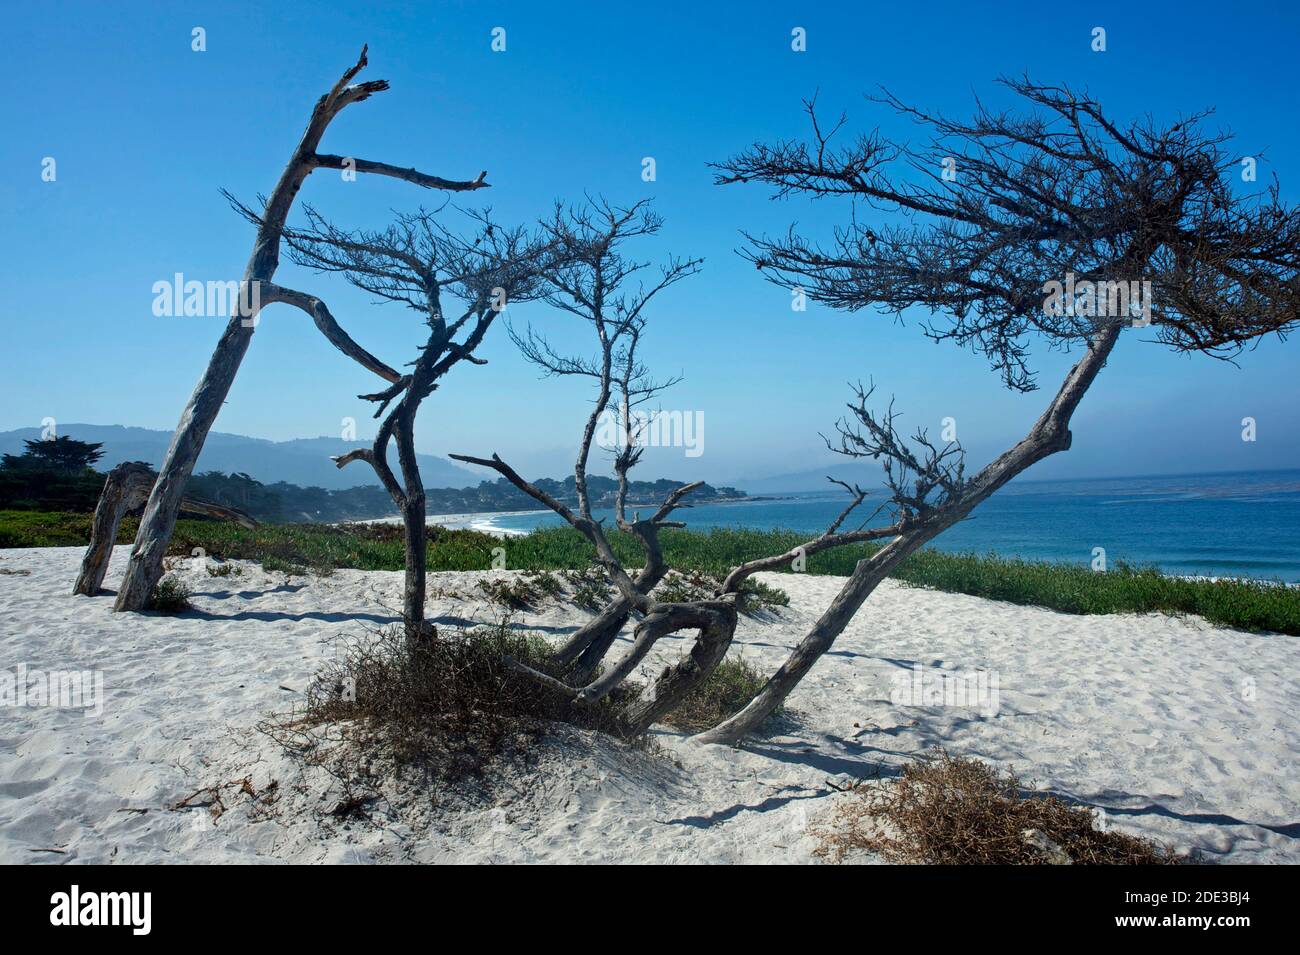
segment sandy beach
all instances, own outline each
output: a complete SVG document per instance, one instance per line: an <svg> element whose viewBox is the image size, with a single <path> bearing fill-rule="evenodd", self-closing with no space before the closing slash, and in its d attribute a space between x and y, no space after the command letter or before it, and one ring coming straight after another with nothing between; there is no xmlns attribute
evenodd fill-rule
<svg viewBox="0 0 1300 955"><path fill-rule="evenodd" d="M560 729L527 771L509 768L473 798L433 800L416 786L396 786L362 818L334 819L327 810L340 798L336 779L303 768L255 726L268 714L292 709L317 669L363 628L395 620L402 574L340 570L328 577L287 577L244 562L239 576L213 577L195 560L175 572L193 589L194 610L179 616L111 614L112 596L75 597L70 592L81 549L0 550L0 661L11 677L75 670L103 675L102 710L15 702L10 681L0 737L0 862L170 863L268 862L813 862L817 828L851 779L887 775L936 744L1013 769L1037 787L1096 808L1105 825L1200 851L1208 862L1299 862L1300 644L1292 637L1249 634L1167 616L1078 616L884 584L790 700L791 711L742 749L698 746L669 731L655 732L659 752L636 751L587 731ZM766 619L743 619L734 651L767 670L776 666L840 586L837 578L763 575L791 596L791 606ZM556 638L586 619L586 612L553 601L512 623ZM442 626L497 619L499 610L481 600L436 597L429 612ZM176 804L212 785L223 785L224 814ZM431 574L430 586L469 593L481 574ZM653 668L681 654L684 641L665 641L645 666ZM105 584L115 588L128 554L118 547ZM982 687L977 698L961 696L960 687Z"/></svg>

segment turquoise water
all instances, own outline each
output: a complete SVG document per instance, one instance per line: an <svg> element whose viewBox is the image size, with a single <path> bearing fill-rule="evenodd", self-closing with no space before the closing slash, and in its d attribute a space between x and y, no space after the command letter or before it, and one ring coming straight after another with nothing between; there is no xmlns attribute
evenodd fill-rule
<svg viewBox="0 0 1300 955"><path fill-rule="evenodd" d="M1031 559L1090 564L1094 547L1105 547L1107 561L1156 566L1170 574L1231 576L1300 581L1300 470L1012 483L976 510L972 518L947 531L931 545L950 552L994 553ZM764 529L779 528L820 533L844 505L845 495L817 493L738 503L701 505L675 514L692 528L731 527ZM563 523L550 511L490 518L492 527L518 531ZM859 508L860 520L869 515L879 501L867 500Z"/></svg>

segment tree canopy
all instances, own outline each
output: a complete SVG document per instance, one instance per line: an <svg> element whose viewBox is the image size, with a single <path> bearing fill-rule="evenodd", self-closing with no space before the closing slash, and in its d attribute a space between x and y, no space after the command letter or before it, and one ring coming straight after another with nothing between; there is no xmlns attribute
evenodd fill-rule
<svg viewBox="0 0 1300 955"><path fill-rule="evenodd" d="M25 440L25 452L21 455L4 454L0 464L4 469L42 469L58 471L62 473L75 474L93 466L103 456L102 443L83 442L67 436L59 436L48 439Z"/></svg>

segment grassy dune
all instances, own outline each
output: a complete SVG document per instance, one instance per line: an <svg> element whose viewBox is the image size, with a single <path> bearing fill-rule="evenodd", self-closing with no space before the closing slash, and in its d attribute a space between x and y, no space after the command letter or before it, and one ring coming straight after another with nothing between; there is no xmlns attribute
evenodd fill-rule
<svg viewBox="0 0 1300 955"><path fill-rule="evenodd" d="M925 550L910 557L893 577L904 584L1081 614L1162 612L1197 614L1212 622L1246 630L1300 635L1300 588L1255 582L1186 580L1120 564L1104 574L1080 566ZM400 528L394 525L262 525L252 531L226 523L184 520L178 522L170 553L189 556L199 549L211 558L259 560L270 569L304 572L341 568L400 570L404 564ZM431 527L427 561L430 570L483 570L492 566L494 548L505 548L505 566L514 569L580 569L589 565L594 551L577 532L567 528L539 529L525 536L502 539L468 529L451 531ZM789 549L806 540L806 535L785 531L715 530L704 532L666 530L662 538L666 557L673 567L721 575L739 562ZM88 542L90 514L0 511L0 547L76 546ZM870 545L858 545L816 555L807 560L809 574L848 575L858 560L871 552ZM639 551L633 538L617 532L610 538L616 552L631 565L639 564ZM137 523L128 517L120 530L119 543L131 542Z"/></svg>

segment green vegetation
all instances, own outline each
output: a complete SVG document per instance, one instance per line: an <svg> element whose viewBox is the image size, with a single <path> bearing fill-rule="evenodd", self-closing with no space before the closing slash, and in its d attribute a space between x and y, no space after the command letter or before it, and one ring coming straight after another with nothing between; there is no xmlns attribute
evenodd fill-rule
<svg viewBox="0 0 1300 955"><path fill-rule="evenodd" d="M89 542L93 514L58 511L0 510L0 548L86 546ZM125 517L120 524L118 543L131 543L139 525L135 517Z"/></svg>
<svg viewBox="0 0 1300 955"><path fill-rule="evenodd" d="M93 511L103 488L105 475L92 470L92 466L103 455L102 444L79 441L67 436L59 436L54 438L24 441L25 449L22 455L4 454L0 457L0 507L36 511Z"/></svg>
<svg viewBox="0 0 1300 955"><path fill-rule="evenodd" d="M24 441L25 449L22 455L3 454L0 458L0 469L21 469L46 470L66 474L78 474L90 468L103 456L102 443L92 443L80 441L65 435L45 439Z"/></svg>
<svg viewBox="0 0 1300 955"><path fill-rule="evenodd" d="M534 607L548 597L556 597L564 592L563 582L554 573L544 570L530 570L519 576L508 579L494 580L482 579L478 584L480 591L490 600L509 610L517 610Z"/></svg>
<svg viewBox="0 0 1300 955"><path fill-rule="evenodd" d="M562 576L572 590L570 599L575 605L593 612L600 610L614 597L614 588L603 570L598 567L592 566L577 570L571 569L562 571Z"/></svg>
<svg viewBox="0 0 1300 955"><path fill-rule="evenodd" d="M672 569L654 591L656 599L668 603L684 603L709 599L721 591L722 583L721 578L696 570L689 570L684 573ZM742 599L739 606L742 613L756 615L789 605L789 596L783 591L750 578L744 581L740 588Z"/></svg>
<svg viewBox="0 0 1300 955"><path fill-rule="evenodd" d="M901 583L1079 614L1162 612L1199 615L1212 622L1241 629L1300 635L1300 588L1258 582L1186 580L1120 564L1101 574L1084 567L925 550L910 557L894 575ZM213 558L258 560L270 568L324 571L333 568L400 570L403 565L402 528L394 525L262 525L250 531L232 523L180 520L169 553L188 556L198 546ZM528 535L501 539L475 531L429 528L428 566L431 571L484 570L491 568L494 548L504 547L508 569L586 572L591 566L593 548L570 528L542 528ZM698 532L668 529L661 536L667 563L686 572L721 576L738 563L787 550L804 541L807 536L787 531L721 530ZM0 510L1 548L84 545L89 540L90 514ZM807 573L846 576L870 550L865 544L810 556ZM611 544L627 566L639 565L639 547L628 534L612 533ZM131 543L137 527L134 518L123 521L118 542ZM590 580L593 601L600 577Z"/></svg>
<svg viewBox="0 0 1300 955"><path fill-rule="evenodd" d="M149 601L148 608L154 611L170 614L181 613L193 609L190 600L191 592L185 584L176 578L168 576L163 578L155 587Z"/></svg>
<svg viewBox="0 0 1300 955"><path fill-rule="evenodd" d="M1077 614L1144 613L1196 614L1211 622L1250 631L1272 631L1300 636L1300 588L1270 583L1229 580L1193 580L1167 576L1152 568L1136 568L1120 562L1103 574L1083 566L1019 560L994 556L954 555L926 549L911 556L894 576L902 583Z"/></svg>

